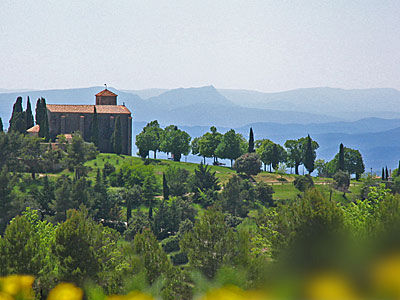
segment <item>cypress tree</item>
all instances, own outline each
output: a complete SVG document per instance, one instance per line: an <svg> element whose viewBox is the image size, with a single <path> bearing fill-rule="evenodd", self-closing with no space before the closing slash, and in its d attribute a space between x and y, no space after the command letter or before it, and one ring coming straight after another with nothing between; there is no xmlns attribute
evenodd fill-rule
<svg viewBox="0 0 400 300"><path fill-rule="evenodd" d="M0 118L0 132L3 132L3 123L1 117Z"/></svg>
<svg viewBox="0 0 400 300"><path fill-rule="evenodd" d="M35 116L36 124L39 125L40 125L43 119L43 112L41 103L41 99L39 98L36 103Z"/></svg>
<svg viewBox="0 0 400 300"><path fill-rule="evenodd" d="M345 167L344 154L344 147L342 143L340 145L338 160L337 170L345 171Z"/></svg>
<svg viewBox="0 0 400 300"><path fill-rule="evenodd" d="M382 173L381 178L383 182L385 179L385 174L383 166L382 168Z"/></svg>
<svg viewBox="0 0 400 300"><path fill-rule="evenodd" d="M169 198L169 189L167 181L165 174L164 172L163 175L163 198L164 200L168 200Z"/></svg>
<svg viewBox="0 0 400 300"><path fill-rule="evenodd" d="M92 121L90 130L91 138L91 143L92 141L97 148L99 144L99 134L98 117L96 107L95 105L94 107L94 112Z"/></svg>
<svg viewBox="0 0 400 300"><path fill-rule="evenodd" d="M123 153L122 152L122 140L121 123L120 116L116 116L118 117L115 120L114 131L112 137L112 144L114 152L114 153L119 154Z"/></svg>
<svg viewBox="0 0 400 300"><path fill-rule="evenodd" d="M27 107L25 113L26 130L34 126L34 121L32 112L30 99L28 95L27 102Z"/></svg>
<svg viewBox="0 0 400 300"><path fill-rule="evenodd" d="M387 166L386 165L385 172L385 177L387 181L389 178L389 174Z"/></svg>
<svg viewBox="0 0 400 300"><path fill-rule="evenodd" d="M254 137L252 128L250 127L249 139L248 146L248 153L251 153L255 152L254 145Z"/></svg>
<svg viewBox="0 0 400 300"><path fill-rule="evenodd" d="M48 141L50 137L49 130L49 125L48 121L47 108L46 103L44 98L41 98L40 101L40 120L39 127L40 125L39 132L39 137L41 137L45 139L45 141Z"/></svg>
<svg viewBox="0 0 400 300"><path fill-rule="evenodd" d="M312 141L309 135L307 137L307 141L304 158L304 165L308 171L309 173L309 174L313 172L315 168L314 161L315 161L314 152L312 148Z"/></svg>
<svg viewBox="0 0 400 300"><path fill-rule="evenodd" d="M16 101L13 106L13 110L11 118L9 122L10 126L9 127L9 131L13 131L23 133L26 131L26 127L24 113L22 107L22 97L18 97Z"/></svg>

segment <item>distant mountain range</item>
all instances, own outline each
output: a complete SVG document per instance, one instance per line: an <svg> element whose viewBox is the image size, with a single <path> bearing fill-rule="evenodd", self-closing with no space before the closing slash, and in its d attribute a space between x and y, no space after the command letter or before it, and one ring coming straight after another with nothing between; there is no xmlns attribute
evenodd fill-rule
<svg viewBox="0 0 400 300"><path fill-rule="evenodd" d="M367 166L377 169L384 165L392 168L396 167L400 154L400 92L393 89L348 90L325 88L302 89L278 93L262 93L257 91L217 89L212 86L195 88L130 90L109 89L118 94L118 104L124 104L132 111L134 119L134 130L137 134L147 122L156 119L163 125L175 124L186 130L193 136L200 136L213 125L223 132L233 128L247 137L249 126L253 128L256 138L269 138L280 143L290 138L297 138L309 134L319 142L320 146L318 153L320 158L331 159L336 152L340 141L349 147L360 149L364 155ZM100 86L87 88L58 90L28 91L18 91L0 90L0 115L6 128L11 112L12 106L18 96L23 96L24 106L29 95L34 109L37 97L45 97L48 103L57 104L93 104L95 100L94 95L104 88Z"/></svg>
<svg viewBox="0 0 400 300"><path fill-rule="evenodd" d="M396 118L400 116L400 91L388 88L362 89L355 89L349 90L334 88L320 87L322 88L315 88L299 89L275 93L267 93L245 90L220 89L219 92L236 104L244 105L250 107L268 109L277 109L291 111L304 111L316 114L323 114L344 119L351 121L369 117Z"/></svg>

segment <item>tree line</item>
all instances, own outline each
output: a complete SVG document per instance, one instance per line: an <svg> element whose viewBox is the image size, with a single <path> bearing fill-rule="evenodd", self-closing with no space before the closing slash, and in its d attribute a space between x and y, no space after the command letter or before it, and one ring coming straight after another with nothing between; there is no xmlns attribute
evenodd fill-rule
<svg viewBox="0 0 400 300"><path fill-rule="evenodd" d="M190 135L186 132L173 125L168 126L162 129L156 120L147 124L140 133L136 137L136 146L139 148L138 155L144 159L149 157L150 150L154 152L154 159L158 151L167 153L171 153L175 161L180 161L182 155L188 155L189 153L203 157L203 162L206 163L206 158L213 158L213 164L218 164L218 159L229 159L232 167L234 161L246 153L251 153L255 152L264 166L264 172L269 166L269 171L277 170L282 163L284 169L289 168L294 168L294 173L299 176L299 168L302 164L310 174L316 169L320 176L332 177L339 170L341 170L355 175L357 180L364 173L365 168L361 154L358 150L345 147L341 144L338 154L329 162L320 159L316 160L317 156L316 152L320 145L309 136L296 139L291 139L286 141L283 146L276 143L268 139L254 140L254 134L252 128L250 128L248 142L243 136L232 129L223 134L217 131L216 127L212 126L208 132L201 136L191 139ZM338 162L339 158L343 159Z"/></svg>

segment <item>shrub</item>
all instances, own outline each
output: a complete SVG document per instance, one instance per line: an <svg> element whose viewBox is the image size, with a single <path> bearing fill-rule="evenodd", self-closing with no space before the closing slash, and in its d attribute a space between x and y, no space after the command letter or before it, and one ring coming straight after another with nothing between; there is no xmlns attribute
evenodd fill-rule
<svg viewBox="0 0 400 300"><path fill-rule="evenodd" d="M164 251L167 253L175 252L180 250L179 245L179 240L178 236L170 236L162 241L162 246Z"/></svg>
<svg viewBox="0 0 400 300"><path fill-rule="evenodd" d="M235 162L233 168L239 173L244 173L249 176L252 175L257 175L261 170L261 162L258 154L254 153L246 153L238 158Z"/></svg>
<svg viewBox="0 0 400 300"><path fill-rule="evenodd" d="M188 263L188 259L187 254L182 252L179 252L170 256L171 260L174 265L182 265Z"/></svg>
<svg viewBox="0 0 400 300"><path fill-rule="evenodd" d="M314 183L312 177L308 174L304 176L300 176L295 179L294 182L293 181L295 187L302 192L304 192L308 189L314 186Z"/></svg>

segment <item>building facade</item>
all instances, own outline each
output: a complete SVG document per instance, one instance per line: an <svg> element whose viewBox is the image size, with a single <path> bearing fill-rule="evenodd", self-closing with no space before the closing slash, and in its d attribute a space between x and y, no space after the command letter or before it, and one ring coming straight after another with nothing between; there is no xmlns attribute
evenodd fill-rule
<svg viewBox="0 0 400 300"><path fill-rule="evenodd" d="M117 105L117 95L106 89L96 95L96 105L57 105L47 104L47 110L49 125L50 138L54 140L58 134L71 134L79 131L85 141L90 141L91 137L91 129L95 108L97 113L99 136L99 143L98 148L100 152L113 152L111 137L114 131L117 118L119 117L121 124L122 148L122 154L131 155L132 147L132 118L130 110L123 105Z"/></svg>

